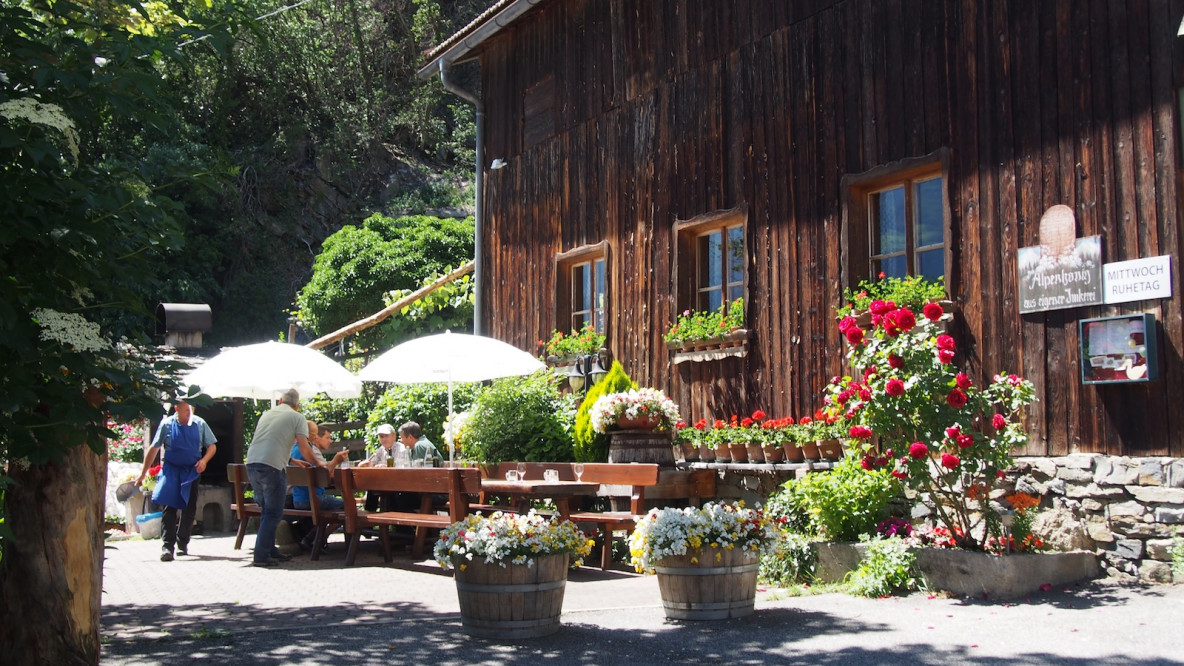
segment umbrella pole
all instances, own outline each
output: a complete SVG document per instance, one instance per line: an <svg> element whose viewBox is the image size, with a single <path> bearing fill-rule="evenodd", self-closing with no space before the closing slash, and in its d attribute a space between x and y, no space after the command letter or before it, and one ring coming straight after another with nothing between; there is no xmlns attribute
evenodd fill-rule
<svg viewBox="0 0 1184 666"><path fill-rule="evenodd" d="M450 464L455 464L455 456L454 435L453 430L454 426L453 417L453 385L450 372L448 387L448 422L449 424L447 436L449 451L449 460Z"/></svg>

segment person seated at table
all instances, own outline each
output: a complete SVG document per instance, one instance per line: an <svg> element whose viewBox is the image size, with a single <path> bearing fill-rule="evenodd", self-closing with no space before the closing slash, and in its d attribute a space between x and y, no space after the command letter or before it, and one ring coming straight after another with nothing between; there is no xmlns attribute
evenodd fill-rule
<svg viewBox="0 0 1184 666"><path fill-rule="evenodd" d="M344 450L337 452L329 462L324 459L323 452L328 451L333 442L330 431L323 425L307 420L313 456L319 463L326 464L330 478L337 467L348 458L348 451ZM315 537L315 530L308 518L302 518L292 527L296 532L305 534L299 544L308 551L312 548ZM316 491L321 508L330 511L337 511L344 508L344 500L340 497L325 493L325 489L318 487ZM293 509L307 510L312 507L307 486L292 486ZM290 456L290 464L307 467L312 466L302 455L298 445L294 444ZM326 532L326 536L336 530L337 525L330 525Z"/></svg>
<svg viewBox="0 0 1184 666"><path fill-rule="evenodd" d="M412 421L408 421L400 426L398 430L399 441L407 448L409 460L414 467L418 462L420 466L435 466L442 458L441 454L432 442L424 436L420 424Z"/></svg>
<svg viewBox="0 0 1184 666"><path fill-rule="evenodd" d="M401 451L393 447L396 441L396 430L389 424L380 424L375 431L380 445L366 460L359 462L358 467L404 466L399 464L400 459L405 457L400 455ZM392 465L387 461L394 461Z"/></svg>

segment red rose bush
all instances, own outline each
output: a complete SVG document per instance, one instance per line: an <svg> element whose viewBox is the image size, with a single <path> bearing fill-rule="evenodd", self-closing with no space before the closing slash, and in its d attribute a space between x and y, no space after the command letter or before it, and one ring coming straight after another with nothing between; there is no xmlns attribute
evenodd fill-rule
<svg viewBox="0 0 1184 666"><path fill-rule="evenodd" d="M835 377L827 389L823 411L827 420L841 421L852 445L863 452L863 469L890 467L893 475L912 490L930 507L938 524L957 536L963 548L982 549L986 539L998 530L998 514L990 507L988 493L967 493L967 489L996 483L998 473L1012 464L1011 451L1026 441L1021 411L1035 399L1032 384L1015 375L999 372L988 385L980 386L953 364L959 355L956 340L936 324L950 317L938 303L925 305L919 321L915 312L891 301L875 300L870 303L871 322L864 331L855 317L844 317L838 326L849 346L848 359L853 376Z"/></svg>

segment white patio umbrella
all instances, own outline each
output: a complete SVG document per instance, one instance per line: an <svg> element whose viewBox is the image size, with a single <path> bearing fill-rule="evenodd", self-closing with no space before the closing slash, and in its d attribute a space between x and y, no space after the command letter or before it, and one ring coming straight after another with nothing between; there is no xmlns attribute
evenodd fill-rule
<svg viewBox="0 0 1184 666"><path fill-rule="evenodd" d="M407 341L383 353L360 371L357 376L364 381L403 383L448 383L448 407L450 420L453 412L453 383L458 382L473 382L506 377L527 375L542 369L546 366L533 356L511 345L493 338L457 333L447 332ZM449 459L454 460L454 445L449 436Z"/></svg>
<svg viewBox="0 0 1184 666"><path fill-rule="evenodd" d="M199 385L203 391L213 396L272 399L290 388L296 388L302 397L325 393L331 398L354 398L361 395L361 380L337 363L320 352L301 345L270 342L227 348L184 377L185 383Z"/></svg>

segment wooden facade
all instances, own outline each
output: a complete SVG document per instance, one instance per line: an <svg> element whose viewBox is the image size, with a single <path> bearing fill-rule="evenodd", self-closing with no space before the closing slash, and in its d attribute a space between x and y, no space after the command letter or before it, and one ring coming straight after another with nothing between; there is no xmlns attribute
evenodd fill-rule
<svg viewBox="0 0 1184 666"><path fill-rule="evenodd" d="M607 241L610 251L607 331L610 350L639 384L665 388L690 420L762 409L774 416L802 416L819 407L821 390L842 368L842 346L833 313L847 284L843 178L919 157L938 156L945 166L948 211L948 289L958 308L956 330L969 373L981 382L1000 370L1016 372L1034 381L1039 401L1029 410L1030 454L1184 455L1184 410L1176 406L1184 366L1180 276L1180 123L1178 99L1184 38L1177 38L1184 0L546 0L484 41L474 52L482 69L486 154L509 164L484 173L484 331L531 351L556 327L556 255ZM661 337L682 307L675 292L676 224L708 215L742 210L747 219L749 348L746 357L674 365ZM1074 209L1078 236L1101 235L1105 262L1171 254L1173 298L1019 315L1016 249L1036 244L1040 215L1055 203ZM1160 321L1162 379L1141 385L1083 386L1076 353L1078 319L1148 311Z"/></svg>

